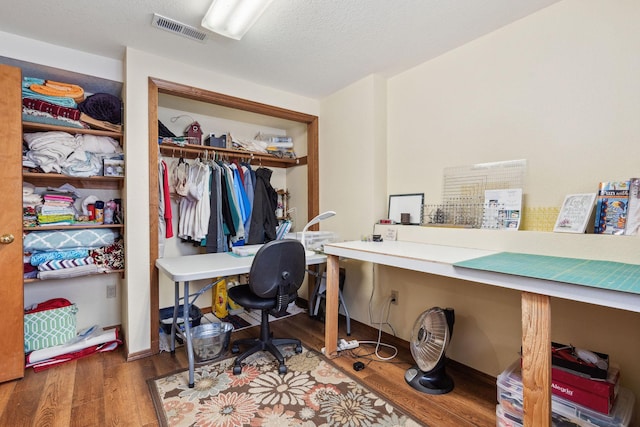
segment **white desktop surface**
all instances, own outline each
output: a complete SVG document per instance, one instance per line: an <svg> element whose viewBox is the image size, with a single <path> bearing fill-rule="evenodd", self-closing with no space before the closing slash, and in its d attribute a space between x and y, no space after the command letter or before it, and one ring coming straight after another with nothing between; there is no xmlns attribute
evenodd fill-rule
<svg viewBox="0 0 640 427"><path fill-rule="evenodd" d="M336 255L348 258L355 258L366 261L426 272L431 272L430 268L437 268L438 264L445 266L470 259L498 253L496 251L419 243L403 241L385 241L381 242L363 241L351 241L347 242L325 244L324 251L327 255Z"/></svg>
<svg viewBox="0 0 640 427"><path fill-rule="evenodd" d="M243 274L249 272L254 256L238 256L227 252L225 253L213 253L161 258L157 259L155 264L162 273L175 282L182 282ZM326 256L321 254L315 254L307 257L307 265L311 265L320 264L326 262Z"/></svg>
<svg viewBox="0 0 640 427"><path fill-rule="evenodd" d="M640 294L579 285L542 279L454 266L453 264L468 260L498 253L497 251L401 241L366 242L362 241L350 241L348 242L326 244L324 250L326 254L365 261L401 268L502 287L515 290L531 292L539 294L636 312L640 312Z"/></svg>

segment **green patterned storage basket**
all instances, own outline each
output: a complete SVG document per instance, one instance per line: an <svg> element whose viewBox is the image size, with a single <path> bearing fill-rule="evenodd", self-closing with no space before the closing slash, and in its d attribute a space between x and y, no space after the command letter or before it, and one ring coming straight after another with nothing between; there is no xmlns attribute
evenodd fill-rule
<svg viewBox="0 0 640 427"><path fill-rule="evenodd" d="M24 315L24 346L25 354L32 351L64 344L76 336L76 319L75 315L78 310L76 304L71 304L67 306L40 311Z"/></svg>

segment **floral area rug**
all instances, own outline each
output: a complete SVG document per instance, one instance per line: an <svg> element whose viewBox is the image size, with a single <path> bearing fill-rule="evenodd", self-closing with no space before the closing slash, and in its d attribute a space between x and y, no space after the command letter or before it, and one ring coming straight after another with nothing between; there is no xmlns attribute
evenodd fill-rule
<svg viewBox="0 0 640 427"><path fill-rule="evenodd" d="M148 381L160 424L164 426L201 426L214 427L255 426L284 427L289 426L322 427L337 426L366 427L419 426L419 424L388 402L347 375L321 354L306 349L300 354L295 354L293 345L280 347L289 371L284 375L278 374L278 364L274 357L265 352L259 352L247 358L241 374L236 376L232 372L234 357L212 364L197 366L195 372L195 387L190 389L188 385L188 374L186 370Z"/></svg>

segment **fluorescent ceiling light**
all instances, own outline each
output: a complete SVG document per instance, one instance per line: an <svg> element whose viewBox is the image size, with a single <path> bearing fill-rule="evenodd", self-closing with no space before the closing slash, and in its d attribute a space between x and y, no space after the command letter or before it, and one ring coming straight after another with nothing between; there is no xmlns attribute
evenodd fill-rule
<svg viewBox="0 0 640 427"><path fill-rule="evenodd" d="M239 41L249 29L257 20L273 0L213 0L211 5L208 10L203 19L201 25L205 28L222 35Z"/></svg>

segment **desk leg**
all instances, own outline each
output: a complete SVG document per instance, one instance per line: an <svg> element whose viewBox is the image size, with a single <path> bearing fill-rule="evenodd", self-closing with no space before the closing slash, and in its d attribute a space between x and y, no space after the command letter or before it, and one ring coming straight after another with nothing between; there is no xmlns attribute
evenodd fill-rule
<svg viewBox="0 0 640 427"><path fill-rule="evenodd" d="M179 304L179 282L175 281L174 284L174 303L173 316L173 320L171 328L170 341L170 348L171 354L175 354L176 333L178 312Z"/></svg>
<svg viewBox="0 0 640 427"><path fill-rule="evenodd" d="M194 387L194 360L193 347L191 339L190 325L189 316L190 312L189 289L189 281L184 281L184 309L183 313L184 325L184 334L183 338L187 347L187 351L189 368L189 381L188 385L190 389Z"/></svg>
<svg viewBox="0 0 640 427"><path fill-rule="evenodd" d="M331 358L337 356L338 327L339 285L339 256L328 255L327 260L326 295L325 330L325 355Z"/></svg>
<svg viewBox="0 0 640 427"><path fill-rule="evenodd" d="M524 408L524 427L549 427L551 423L551 339L550 335L551 317L550 297L528 292L522 292L521 302L522 310L522 369Z"/></svg>

